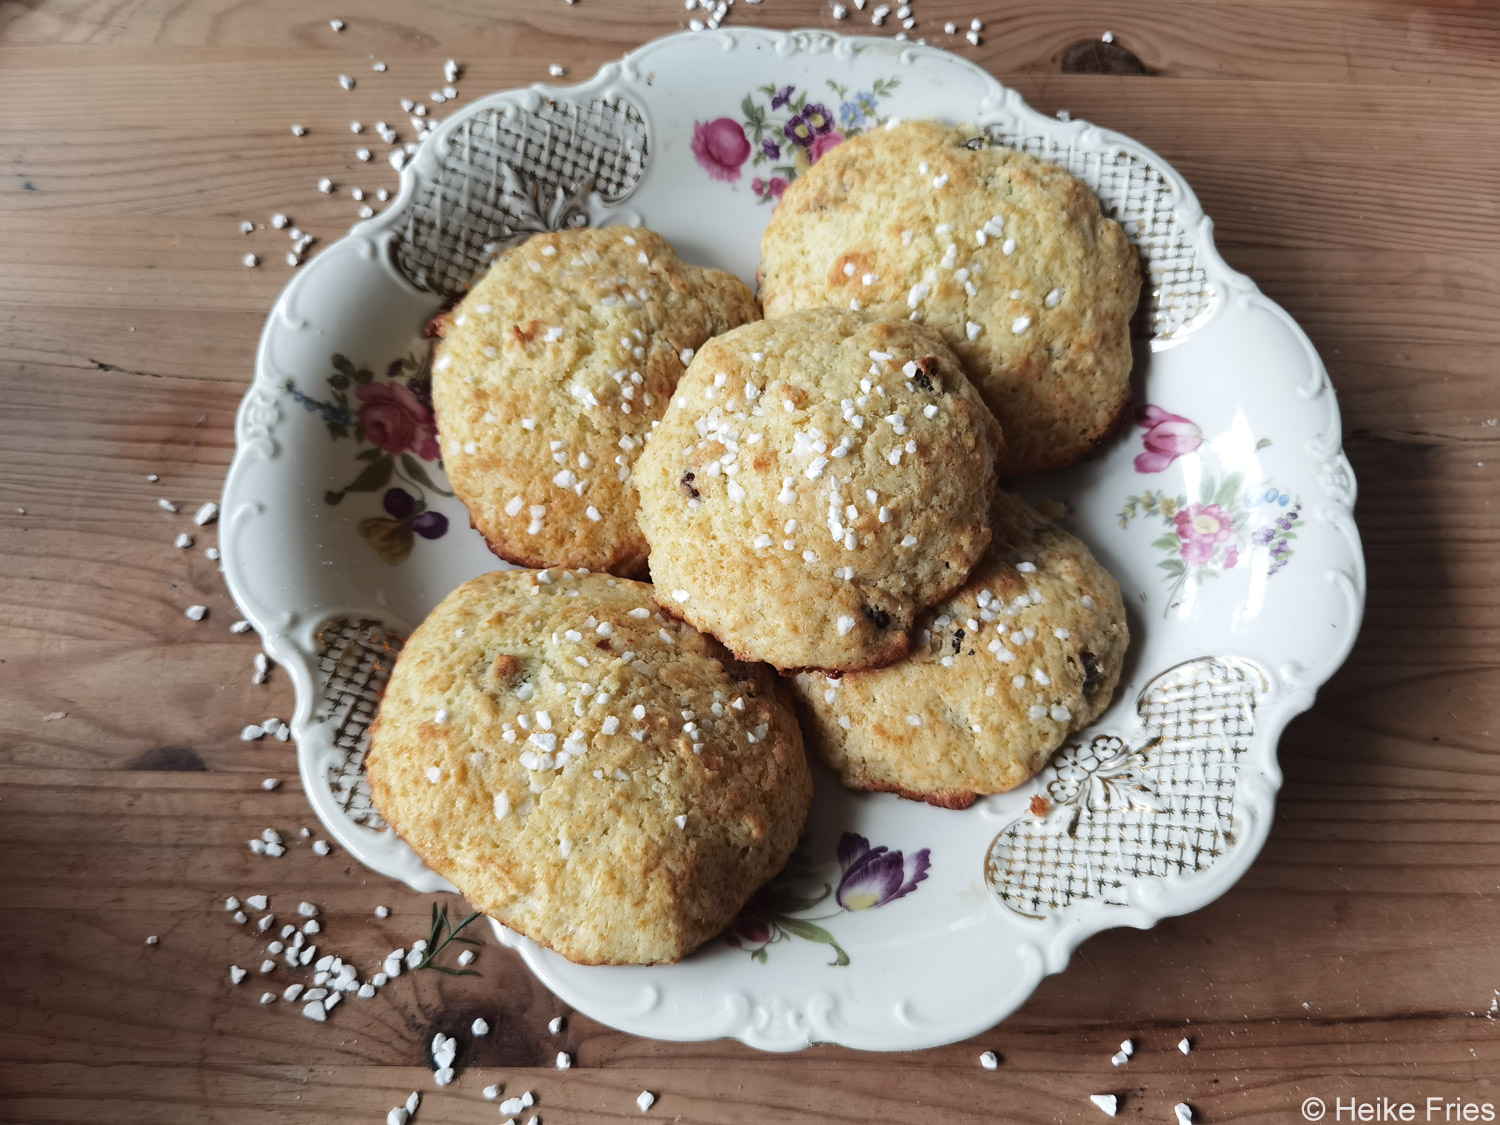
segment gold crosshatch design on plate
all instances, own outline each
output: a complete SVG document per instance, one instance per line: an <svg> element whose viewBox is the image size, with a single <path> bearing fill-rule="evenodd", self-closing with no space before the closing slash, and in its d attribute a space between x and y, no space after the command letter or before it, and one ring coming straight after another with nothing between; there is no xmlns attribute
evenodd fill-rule
<svg viewBox="0 0 1500 1125"><path fill-rule="evenodd" d="M1163 174L1149 162L1128 152L1081 147L1036 134L1017 134L993 126L987 131L992 140L1059 165L1090 186L1099 197L1105 214L1118 221L1143 258L1145 293L1134 327L1137 335L1167 338L1178 334L1210 306L1214 294L1197 255L1196 233L1184 227L1178 214L1174 192Z"/></svg>
<svg viewBox="0 0 1500 1125"><path fill-rule="evenodd" d="M628 196L641 179L647 156L646 127L640 111L628 101L597 98L584 102L548 99L533 109L487 109L468 116L452 134L437 176L420 183L394 248L396 264L415 286L447 296L464 292L487 267L496 251L533 233L586 224L588 214L585 198L590 191L611 203Z"/></svg>
<svg viewBox="0 0 1500 1125"><path fill-rule="evenodd" d="M1269 684L1258 668L1241 659L1208 657L1181 664L1158 677L1142 691L1136 706L1144 728L1137 745L1112 735L1063 748L1042 775L1049 809L1045 816L1025 815L1005 827L990 845L985 864L986 883L1008 908L1036 918L1084 901L1125 905L1130 884L1141 879L1197 874L1210 869L1236 842L1233 824L1236 785L1241 761L1255 734L1255 708Z"/></svg>
<svg viewBox="0 0 1500 1125"><path fill-rule="evenodd" d="M327 781L342 811L356 823L378 831L386 825L373 805L363 763L368 746L368 731L404 640L375 620L338 618L325 622L316 635L319 684L317 718L333 723L333 745L340 758L327 770Z"/></svg>

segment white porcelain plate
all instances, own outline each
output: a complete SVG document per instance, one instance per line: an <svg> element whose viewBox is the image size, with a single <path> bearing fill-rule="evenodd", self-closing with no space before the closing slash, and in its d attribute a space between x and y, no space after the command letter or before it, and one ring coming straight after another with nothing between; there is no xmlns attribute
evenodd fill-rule
<svg viewBox="0 0 1500 1125"><path fill-rule="evenodd" d="M832 145L896 116L960 121L1067 167L1091 185L1138 246L1149 278L1137 329L1137 418L1099 457L1068 472L1022 481L1023 494L1053 507L1120 580L1131 612L1132 648L1115 705L1028 786L959 812L843 790L823 773L800 857L754 901L731 933L673 967L580 967L496 927L550 989L583 1013L632 1033L682 1041L728 1036L774 1051L828 1041L869 1049L910 1049L969 1037L1007 1016L1092 933L1194 910L1226 891L1254 860L1273 820L1278 734L1343 660L1358 630L1365 577L1334 391L1311 344L1289 317L1220 259L1193 193L1159 157L1126 138L1083 122L1044 118L978 68L940 50L885 40L741 29L673 36L647 45L578 86L507 91L485 98L443 122L403 174L400 198L300 270L272 310L237 424L238 451L225 488L222 547L232 594L297 687L295 733L304 787L329 832L365 865L424 891L449 890L378 819L361 776L364 734L400 640L453 586L498 564L445 489L427 396L425 322L503 246L536 230L579 223L643 223L663 233L687 259L754 278L760 236L780 189Z"/></svg>

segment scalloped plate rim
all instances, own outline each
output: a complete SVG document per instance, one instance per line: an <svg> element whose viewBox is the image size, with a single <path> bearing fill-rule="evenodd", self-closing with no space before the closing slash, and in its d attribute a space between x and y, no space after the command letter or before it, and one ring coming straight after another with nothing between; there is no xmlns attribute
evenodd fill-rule
<svg viewBox="0 0 1500 1125"><path fill-rule="evenodd" d="M423 176L437 163L437 148L471 114L551 96L578 97L603 92L653 54L688 38L728 49L742 41L798 50L884 51L905 60L935 55L983 80L993 101L975 120L1005 114L1050 136L1090 139L1098 146L1126 148L1155 164L1177 194L1179 215L1195 229L1202 268L1215 289L1213 304L1199 316L1210 320L1230 298L1256 306L1282 322L1299 342L1309 363L1307 399L1333 394L1326 368L1302 328L1246 275L1226 264L1213 241L1211 224L1190 186L1163 158L1126 135L1077 119L1066 123L1042 114L976 64L937 48L867 36L843 36L821 29L720 28L716 31L682 32L658 38L605 65L583 82L564 86L540 83L485 95L443 121L400 173L400 189L382 215L356 224L298 272L273 304L256 350L256 374L235 416L236 451L224 484L222 509L228 518L245 499L256 458L249 452L254 396L268 385L268 349L277 319L288 319L296 293L315 283L332 258L353 248L414 294L438 299L414 286L396 269L389 250ZM1340 518L1349 550L1350 622L1322 665L1288 676L1283 669L1263 668L1278 689L1264 708L1266 760L1245 761L1240 783L1264 787L1263 802L1251 819L1251 834L1209 872L1175 888L1173 898L1148 909L1132 904L1047 918L1028 945L1036 953L1020 982L999 1005L976 1004L969 1020L950 1019L927 1034L906 1033L896 1042L878 1032L840 1035L831 1041L866 1050L914 1049L956 1041L982 1032L1014 1013L1045 976L1062 970L1083 940L1112 927L1148 929L1161 920L1201 909L1235 885L1260 852L1274 820L1276 794L1282 782L1276 751L1287 723L1312 705L1316 692L1344 662L1356 641L1364 607L1365 561L1352 513L1357 484L1338 444L1325 456L1325 464L1341 463L1348 499L1323 498ZM271 609L254 601L236 567L237 521L225 518L222 531L225 578L235 602L260 633L268 655L289 672L296 692L296 709L291 725L298 740L311 724L316 687L313 664L290 633L333 617L345 606L317 606L278 625ZM828 1040L813 1034L763 1035L746 1018L705 1035L700 1026L675 1035L670 1027L633 1025L632 1019L590 1009L589 997L550 971L548 951L492 922L500 942L518 951L533 974L563 999L594 1018L633 1033L680 1042L730 1036L767 1051L790 1051ZM341 845L357 859L362 841L345 817L328 817L315 801L315 810ZM299 767L309 794L318 789L312 761L299 751ZM655 142L653 116L643 108L648 144ZM1152 351L1174 347L1179 340L1151 340ZM1339 431L1339 411L1334 399L1330 430ZM427 890L446 882L436 875Z"/></svg>

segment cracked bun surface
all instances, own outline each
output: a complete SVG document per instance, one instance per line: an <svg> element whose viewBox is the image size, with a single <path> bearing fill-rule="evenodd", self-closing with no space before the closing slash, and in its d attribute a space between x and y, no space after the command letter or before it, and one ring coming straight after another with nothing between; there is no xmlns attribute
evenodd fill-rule
<svg viewBox="0 0 1500 1125"><path fill-rule="evenodd" d="M580 572L503 570L471 580L444 599L409 639L398 659L371 731L366 767L377 809L433 869L452 881L478 910L575 962L592 965L677 961L728 926L752 893L783 867L802 830L813 792L798 725L785 689L767 667L736 662L715 640L659 612L645 583Z"/></svg>
<svg viewBox="0 0 1500 1125"><path fill-rule="evenodd" d="M647 545L639 529L632 469L656 420L660 418L693 351L711 337L760 316L754 297L743 283L728 273L685 264L662 237L648 230L618 226L540 233L503 253L457 307L439 320L433 372L433 398L445 467L454 490L496 555L521 565L580 567L634 577L646 575Z"/></svg>
<svg viewBox="0 0 1500 1125"><path fill-rule="evenodd" d="M743 326L708 342L695 356L637 469L641 525L649 542L658 603L719 639L741 659L766 661L780 669L854 670L887 664L905 654L917 614L961 585L987 546L995 457L1002 443L999 428L940 336L922 325L826 308Z"/></svg>
<svg viewBox="0 0 1500 1125"><path fill-rule="evenodd" d="M763 236L760 296L768 319L811 307L857 308L899 318L915 315L942 334L1000 422L1007 440L997 468L1003 478L1067 466L1087 456L1112 430L1127 408L1132 357L1129 326L1140 292L1140 268L1135 250L1119 224L1102 214L1097 196L1061 167L991 142L979 129L912 120L857 136L833 148L786 189Z"/></svg>
<svg viewBox="0 0 1500 1125"><path fill-rule="evenodd" d="M1008 791L1033 777L1068 736L1092 723L1108 706L1120 676L1129 635L1119 586L1083 543L1012 495L1001 491L994 500L991 547L962 588L922 615L913 652L891 667L832 678L818 674L799 674L794 682L808 745L851 788L889 791L944 807L965 808L980 795Z"/></svg>

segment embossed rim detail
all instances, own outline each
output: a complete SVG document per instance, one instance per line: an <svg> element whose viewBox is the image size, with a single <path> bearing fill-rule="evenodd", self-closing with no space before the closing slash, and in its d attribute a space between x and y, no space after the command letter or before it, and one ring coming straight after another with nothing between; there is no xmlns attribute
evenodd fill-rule
<svg viewBox="0 0 1500 1125"><path fill-rule="evenodd" d="M1249 660L1204 655L1158 673L1136 696L1136 729L1125 734L1101 733L1090 741L1066 743L1037 778L1049 807L1022 813L999 831L985 855L985 880L990 889L1012 912L1037 920L1085 901L1103 907L1127 905L1131 885L1145 878L1200 877L1232 848L1240 759L1255 738L1254 717L1270 684L1263 670ZM1232 720L1222 713L1226 696L1243 711ZM1126 892L1125 903L1109 897L1111 889ZM1149 813L1168 813L1167 820L1154 823ZM1069 772L1077 783L1074 793L1067 793ZM1190 697L1186 718L1181 716L1183 697ZM1217 741L1211 746L1195 745L1210 736ZM1099 825L1117 829L1111 833L1100 832ZM1114 848L1100 846L1107 835ZM1171 732L1162 730L1170 714Z"/></svg>
<svg viewBox="0 0 1500 1125"><path fill-rule="evenodd" d="M1067 910L1039 921L1013 918L997 903L985 903L982 944L957 947L963 981L938 991L904 979L879 998L881 1016L826 978L807 976L748 988L716 978L671 975L689 966L581 971L519 936L496 928L500 941L517 949L542 981L578 1009L629 1032L686 1041L729 1035L766 1050L792 1050L824 1040L867 1049L911 1049L958 1040L988 1028L1016 1010L1046 974L1061 970L1080 941L1111 926L1149 927L1162 918L1198 909L1230 888L1258 854L1270 827L1281 777L1274 748L1288 720L1311 705L1316 690L1344 660L1355 639L1364 604L1364 562L1352 512L1356 489L1352 471L1341 451L1339 411L1326 371L1302 330L1246 277L1223 263L1196 198L1166 162L1128 138L1081 121L1062 122L1043 116L974 65L933 48L813 31L777 32L739 28L675 35L646 44L579 85L504 91L481 100L438 126L433 141L452 135L465 117L487 109L534 106L545 98L626 97L640 109L651 151L660 154L660 120L668 114L647 81L674 64L716 71L751 64L770 74L780 60L823 55L845 64L869 54L886 65L930 65L982 91L972 111L954 109L979 125L1001 125L1108 152L1127 151L1150 163L1173 189L1177 221L1196 236L1198 260L1213 291L1212 303L1181 336L1152 341L1152 355L1168 356L1227 319L1240 318L1263 334L1278 332L1288 340L1276 357L1288 405L1317 430L1293 449L1298 468L1322 487L1304 489L1311 519L1333 531L1311 585L1336 588L1337 635L1312 656L1292 645L1260 664L1272 682L1257 711L1259 732L1238 784L1236 812L1242 814L1239 844L1203 877L1181 882L1141 880L1124 906ZM402 633L407 625L384 606L356 604L364 593L325 601L267 594L254 573L254 542L286 500L267 480L285 452L276 435L287 419L272 398L288 332L317 327L314 290L342 270L376 270L405 292L417 293L399 273L389 250L421 180L437 170L438 144L428 143L403 172L400 192L385 214L361 224L298 272L271 312L257 358L257 372L236 419L237 452L225 485L223 533L226 578L237 603L262 634L266 650L291 676L298 695L293 722L304 786L330 833L353 856L424 891L451 890L389 832L372 833L340 816L327 788L316 705L315 631L332 617L373 618ZM971 810L978 825L1008 818L1003 800L990 799ZM916 834L881 831L893 846L913 846ZM892 804L871 816L906 815ZM982 864L982 848L966 862L976 872ZM929 902L947 892L934 881Z"/></svg>

